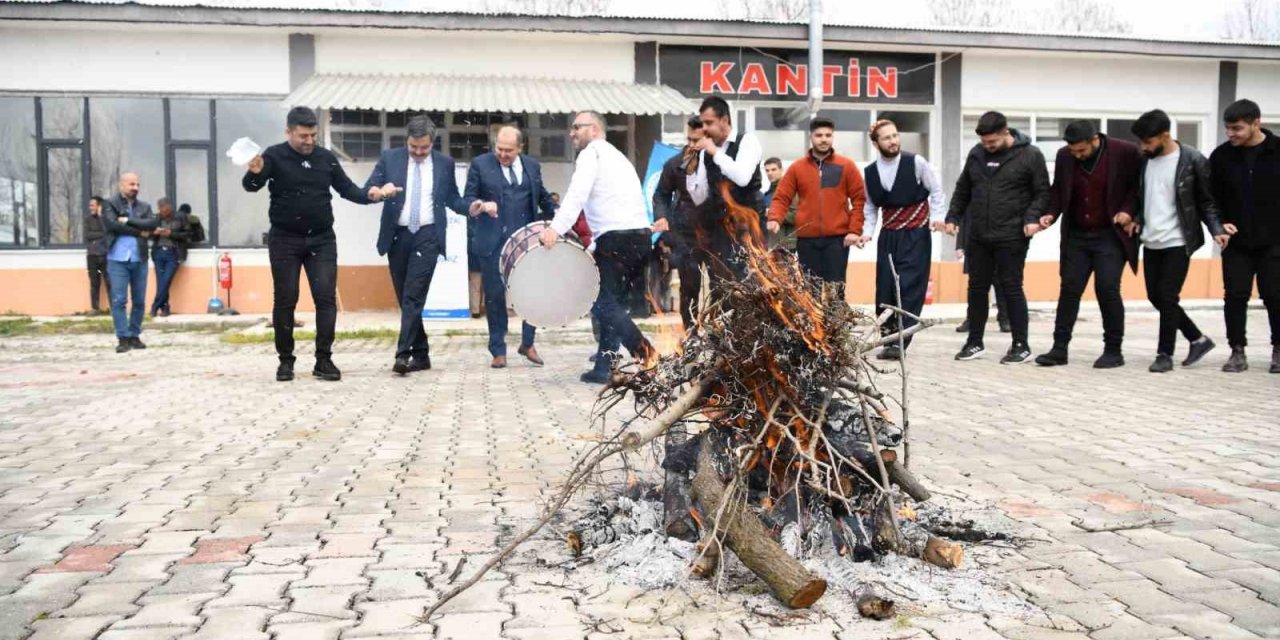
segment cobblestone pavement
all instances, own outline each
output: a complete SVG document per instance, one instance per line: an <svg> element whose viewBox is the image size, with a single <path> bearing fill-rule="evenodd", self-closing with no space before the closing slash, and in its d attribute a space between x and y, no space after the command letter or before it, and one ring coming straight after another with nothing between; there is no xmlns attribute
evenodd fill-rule
<svg viewBox="0 0 1280 640"><path fill-rule="evenodd" d="M149 333L150 350L117 355L108 336L8 337L0 347L0 637L70 640L413 638L938 638L1280 638L1280 375L1266 374L1267 346L1251 347L1252 371L1237 376L1219 372L1225 345L1193 369L1156 376L1145 371L1154 343L1154 315L1130 314L1127 367L1105 372L1088 368L1101 343L1097 317L1082 318L1070 367L1051 369L996 364L1006 336L991 334L986 359L962 364L950 359L962 339L946 325L924 335L911 350L913 466L935 489L996 507L1022 525L1027 544L1004 550L989 569L1044 613L1024 618L928 608L883 623L855 620L834 592L814 611L790 617L768 606L768 596L716 595L702 582L678 590L644 591L616 583L601 571L567 575L530 559L564 555L559 541L545 536L426 625L413 618L440 595L464 556L463 576L538 512L540 499L579 450L594 389L576 382L589 350L586 334L561 334L541 349L549 366L535 369L514 356L507 370L490 370L483 337L435 337L432 370L401 379L390 374L389 340L342 341L336 350L344 381L275 383L270 345L229 345L212 333ZM1033 348L1048 348L1050 320L1039 315L1032 326ZM1220 314L1192 314L1211 336L1221 337ZM1266 317L1255 311L1249 321L1260 344ZM1146 519L1163 525L1095 531Z"/></svg>

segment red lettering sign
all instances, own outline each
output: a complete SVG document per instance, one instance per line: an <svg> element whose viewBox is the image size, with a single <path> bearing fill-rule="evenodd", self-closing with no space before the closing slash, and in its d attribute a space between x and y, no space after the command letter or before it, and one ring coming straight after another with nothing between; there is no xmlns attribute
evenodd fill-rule
<svg viewBox="0 0 1280 640"><path fill-rule="evenodd" d="M840 65L823 65L823 86L824 96L830 96L834 95L834 78L840 75L844 70Z"/></svg>
<svg viewBox="0 0 1280 640"><path fill-rule="evenodd" d="M733 93L734 89L728 78L728 74L735 65L731 62L727 62L713 65L710 61L702 61L700 67L700 93Z"/></svg>
<svg viewBox="0 0 1280 640"><path fill-rule="evenodd" d="M739 95L744 95L754 93L761 95L772 95L773 92L770 86L768 78L761 63L750 63L745 65L738 91Z"/></svg>
<svg viewBox="0 0 1280 640"><path fill-rule="evenodd" d="M861 88L861 77L859 60L856 58L850 58L848 61L848 90L847 95L850 97L859 97Z"/></svg>
<svg viewBox="0 0 1280 640"><path fill-rule="evenodd" d="M872 66L868 70L867 87L867 94L869 98L883 96L889 98L898 98L898 67L889 67L883 70Z"/></svg>
<svg viewBox="0 0 1280 640"><path fill-rule="evenodd" d="M807 66L801 65L794 67L784 64L778 64L776 68L777 81L775 87L777 95L807 95Z"/></svg>

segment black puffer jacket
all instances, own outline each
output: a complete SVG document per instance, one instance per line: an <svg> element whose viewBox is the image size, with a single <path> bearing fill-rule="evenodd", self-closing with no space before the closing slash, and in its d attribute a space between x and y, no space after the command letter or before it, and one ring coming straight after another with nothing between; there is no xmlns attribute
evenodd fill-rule
<svg viewBox="0 0 1280 640"><path fill-rule="evenodd" d="M1210 157L1212 192L1224 222L1235 224L1239 231L1230 243L1248 246L1280 246L1280 139L1272 131L1263 128L1266 137L1257 153L1254 166L1250 168L1246 162L1244 149L1224 143L1214 150ZM1246 176L1252 171L1252 208L1246 206Z"/></svg>
<svg viewBox="0 0 1280 640"><path fill-rule="evenodd" d="M1206 243L1201 223L1208 227L1212 235L1216 236L1224 233L1220 214L1211 192L1209 161L1195 148L1179 143L1181 151L1175 171L1176 192L1175 205L1188 256ZM1144 158L1139 169L1136 220L1140 227L1145 225L1145 176L1148 160Z"/></svg>
<svg viewBox="0 0 1280 640"><path fill-rule="evenodd" d="M1015 141L1011 147L996 154L988 154L980 144L971 149L955 188L946 222L964 226L967 238L988 242L998 242L1025 239L1024 224L1039 223L1039 219L1047 210L1050 192L1050 183L1043 154L1025 135L1014 129L1009 129Z"/></svg>

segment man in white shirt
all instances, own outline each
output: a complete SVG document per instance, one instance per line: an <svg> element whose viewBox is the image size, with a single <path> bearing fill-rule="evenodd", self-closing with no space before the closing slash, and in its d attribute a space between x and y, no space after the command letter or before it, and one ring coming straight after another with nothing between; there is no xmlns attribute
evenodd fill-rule
<svg viewBox="0 0 1280 640"><path fill-rule="evenodd" d="M651 230L642 188L636 170L623 154L606 140L604 118L596 112L586 111L575 115L570 134L575 148L579 150L573 174L560 206L549 227L541 233L540 242L548 249L570 230L582 211L593 234L594 254L600 276L600 288L596 306L601 325L599 345L594 367L579 378L584 382L599 384L606 382L617 357L617 345L625 346L633 357L647 363L656 358L657 353L630 318L626 302L627 284L645 269L651 248L650 241Z"/></svg>
<svg viewBox="0 0 1280 640"><path fill-rule="evenodd" d="M736 258L735 239L753 238L754 242L763 243L761 210L762 188L761 162L763 155L761 144L754 134L734 129L729 104L721 97L711 96L703 100L699 110L704 136L697 144L698 158L695 171L687 176L687 189L695 206L692 217L698 232L699 250L713 279L741 273L743 266ZM734 220L730 226L725 226L728 209L721 190L726 183L729 188L730 196L738 204L758 214L753 220ZM665 231L664 223L659 221L657 229Z"/></svg>
<svg viewBox="0 0 1280 640"><path fill-rule="evenodd" d="M1230 236L1224 228L1211 194L1208 160L1195 149L1174 140L1170 134L1172 120L1159 109L1142 114L1131 126L1132 133L1141 141L1139 147L1144 159L1140 170L1137 215L1133 220L1125 221L1125 231L1131 235L1139 231L1143 248L1143 269L1148 298L1160 314L1157 355L1148 371L1159 373L1171 371L1176 336L1179 331L1189 341L1188 354L1181 366L1194 364L1216 345L1199 330L1180 305L1180 293L1189 268L1190 256L1205 242L1201 224L1208 227L1216 242L1225 249Z"/></svg>
<svg viewBox="0 0 1280 640"><path fill-rule="evenodd" d="M901 150L900 136L895 123L890 120L879 120L870 128L869 137L879 152L876 161L864 169L866 194L862 244L871 241L882 209L884 220L877 247L876 303L878 316L886 305L898 306L898 290L900 286L902 309L919 316L924 305L932 259L932 231L942 230L945 225L946 197L937 174L924 157ZM916 324L915 319L905 318L900 324L896 315L889 318L881 332L891 334ZM885 347L877 357L886 360L897 360L902 356L896 343ZM910 338L905 338L904 346L910 345ZM893 279L896 271L900 285Z"/></svg>

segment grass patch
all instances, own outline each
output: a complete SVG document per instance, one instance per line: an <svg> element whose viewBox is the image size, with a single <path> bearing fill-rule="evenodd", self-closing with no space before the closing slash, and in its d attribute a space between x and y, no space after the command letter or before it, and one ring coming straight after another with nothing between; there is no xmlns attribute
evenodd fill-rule
<svg viewBox="0 0 1280 640"><path fill-rule="evenodd" d="M31 318L26 316L19 316L10 318L0 319L0 337L8 337L20 335L24 335L29 332L32 324L34 324Z"/></svg>
<svg viewBox="0 0 1280 640"><path fill-rule="evenodd" d="M398 329L382 328L371 328L336 332L334 340L396 340L399 336ZM227 333L221 337L222 341L229 344L242 345L274 343L274 334L270 332L240 333ZM294 331L294 339L299 342L313 340L317 337L314 331Z"/></svg>
<svg viewBox="0 0 1280 640"><path fill-rule="evenodd" d="M30 335L106 334L114 334L114 327L110 318L98 318L82 320L74 320L66 319L47 322L37 322L25 316L0 320L0 336L7 337Z"/></svg>

